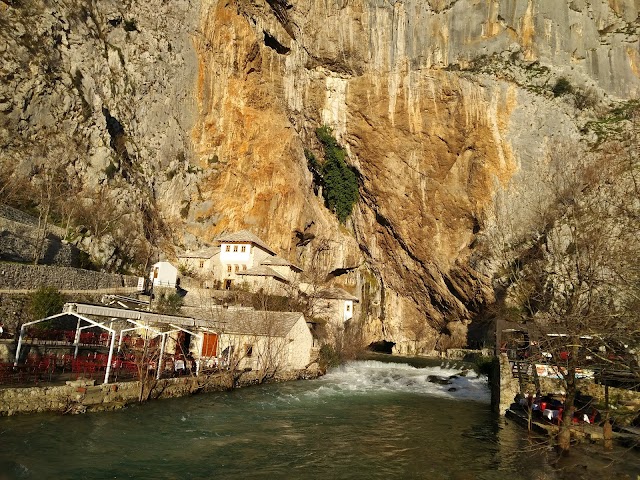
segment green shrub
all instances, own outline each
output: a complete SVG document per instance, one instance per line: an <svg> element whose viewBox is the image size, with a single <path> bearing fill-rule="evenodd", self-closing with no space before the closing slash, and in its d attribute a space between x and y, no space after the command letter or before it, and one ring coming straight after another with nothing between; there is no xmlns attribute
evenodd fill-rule
<svg viewBox="0 0 640 480"><path fill-rule="evenodd" d="M175 293L169 294L161 294L158 298L155 306L155 310L160 313L171 315L174 315L179 313L183 305L183 298L179 294Z"/></svg>
<svg viewBox="0 0 640 480"><path fill-rule="evenodd" d="M478 375L484 375L491 379L494 369L494 357L478 356L474 362L474 369Z"/></svg>
<svg viewBox="0 0 640 480"><path fill-rule="evenodd" d="M323 194L326 206L335 213L341 223L346 221L358 199L358 180L354 171L346 162L346 152L338 143L329 127L325 125L316 130L316 134L324 149L325 159L321 172L323 187ZM310 163L316 158L307 156Z"/></svg>
<svg viewBox="0 0 640 480"><path fill-rule="evenodd" d="M554 96L557 97L567 94L573 93L573 88L570 83L565 77L560 77L556 82L552 89Z"/></svg>
<svg viewBox="0 0 640 480"><path fill-rule="evenodd" d="M66 300L65 296L54 287L48 286L46 287L41 287L35 292L30 295L29 307L29 311L33 319L40 319L48 317L55 314L61 313Z"/></svg>
<svg viewBox="0 0 640 480"><path fill-rule="evenodd" d="M600 101L599 96L596 90L592 88L586 88L588 89L576 91L574 94L574 101L576 108L581 109L579 110L590 109L596 107Z"/></svg>
<svg viewBox="0 0 640 480"><path fill-rule="evenodd" d="M319 358L318 360L319 366L323 371L330 367L336 367L340 365L341 361L340 356L331 344L326 344L321 346L319 353Z"/></svg>

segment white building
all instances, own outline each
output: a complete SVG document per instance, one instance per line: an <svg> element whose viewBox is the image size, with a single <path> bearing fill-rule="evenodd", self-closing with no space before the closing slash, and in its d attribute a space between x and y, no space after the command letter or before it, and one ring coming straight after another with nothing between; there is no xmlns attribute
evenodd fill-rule
<svg viewBox="0 0 640 480"><path fill-rule="evenodd" d="M214 269L214 277L222 282L222 288L229 289L235 284L242 283L253 289L263 288L274 293L280 293L282 285L293 281L302 270L293 264L280 257L261 239L254 234L246 230L223 235L218 238L220 245L219 259Z"/></svg>
<svg viewBox="0 0 640 480"><path fill-rule="evenodd" d="M321 317L338 324L341 324L353 318L355 303L359 303L359 299L340 288L328 288L319 290L313 294L314 301L314 305L313 309L316 316Z"/></svg>
<svg viewBox="0 0 640 480"><path fill-rule="evenodd" d="M149 278L153 286L175 287L177 283L178 273L178 269L170 263L165 261L161 261L152 266Z"/></svg>
<svg viewBox="0 0 640 480"><path fill-rule="evenodd" d="M254 370L269 370L280 371L304 369L310 363L313 344L313 338L303 314L298 312L240 311L226 310L217 319L220 323L218 354L223 360L228 359L233 363L237 363L238 368L250 368Z"/></svg>
<svg viewBox="0 0 640 480"><path fill-rule="evenodd" d="M220 245L193 252L188 252L178 255L180 263L191 275L205 281L202 285L206 288L224 289L229 290L235 286L242 285L253 291L262 290L271 294L284 295L287 291L286 285L297 281L302 269L278 255L259 237L247 230L243 230L235 233L223 234L216 240Z"/></svg>

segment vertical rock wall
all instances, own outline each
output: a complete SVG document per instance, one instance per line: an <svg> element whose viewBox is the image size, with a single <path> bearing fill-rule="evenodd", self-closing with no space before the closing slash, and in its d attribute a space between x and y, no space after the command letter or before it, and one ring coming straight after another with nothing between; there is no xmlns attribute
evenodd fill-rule
<svg viewBox="0 0 640 480"><path fill-rule="evenodd" d="M513 206L515 224L526 231L530 201L545 197L540 187L547 155L559 139L578 139L592 111L577 111L570 96L554 98L550 87L563 76L577 89L593 89L604 102L632 98L640 94L637 0L609 0L407 0L391 3L372 0L337 1L236 0L228 2L183 0L179 2L79 3L49 7L35 1L35 28L27 29L25 11L12 4L3 4L0 20L18 28L2 28L3 87L0 91L2 161L13 161L26 151L43 126L53 122L80 139L85 150L71 163L86 189L105 184L137 222L140 236L154 223L144 223L150 208L173 228L169 243L183 247L209 242L221 231L248 227L304 268L335 276L338 282L362 297L366 336L429 349L465 344L466 325L492 298L492 250L476 252L477 237L495 226L496 197ZM347 226L341 226L313 190L304 150L321 152L313 130L324 124L332 127L360 178L360 200ZM411 338L408 325L417 321L429 324L418 342ZM311 242L300 246L296 230L315 236ZM113 162L119 172L110 180L104 171ZM38 38L46 48L30 47ZM123 160L123 144L131 162Z"/></svg>

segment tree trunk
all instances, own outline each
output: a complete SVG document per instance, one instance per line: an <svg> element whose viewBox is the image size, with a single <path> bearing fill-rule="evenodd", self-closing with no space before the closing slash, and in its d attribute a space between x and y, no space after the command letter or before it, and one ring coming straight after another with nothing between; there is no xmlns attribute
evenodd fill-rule
<svg viewBox="0 0 640 480"><path fill-rule="evenodd" d="M611 450L613 447L613 436L612 425L608 417L603 425L603 429L604 449L607 450Z"/></svg>
<svg viewBox="0 0 640 480"><path fill-rule="evenodd" d="M571 434L571 428L573 416L575 408L574 404L577 390L576 383L577 346L573 346L569 355L567 372L565 377L566 389L566 394L562 416L562 420L560 425L558 437L558 448L563 453L568 453L570 448Z"/></svg>

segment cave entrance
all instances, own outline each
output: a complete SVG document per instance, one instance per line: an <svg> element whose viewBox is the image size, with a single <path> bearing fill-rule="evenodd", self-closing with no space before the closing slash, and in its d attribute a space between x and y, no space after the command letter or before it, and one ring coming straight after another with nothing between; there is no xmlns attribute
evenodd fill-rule
<svg viewBox="0 0 640 480"><path fill-rule="evenodd" d="M383 340L375 342L372 342L367 348L369 351L377 353L392 354L392 350L396 343Z"/></svg>

